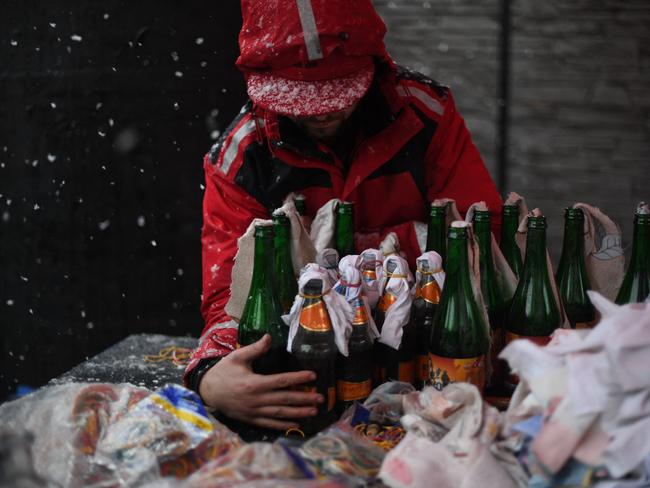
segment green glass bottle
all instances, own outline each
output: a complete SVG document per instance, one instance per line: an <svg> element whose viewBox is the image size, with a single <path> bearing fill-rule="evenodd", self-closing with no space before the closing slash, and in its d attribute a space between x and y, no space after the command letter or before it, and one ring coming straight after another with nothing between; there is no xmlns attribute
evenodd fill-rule
<svg viewBox="0 0 650 488"><path fill-rule="evenodd" d="M372 361L373 341L370 335L368 324L369 319L362 298L359 296L350 302L355 312L352 330L348 343L348 357L339 354L337 358L337 413L340 414L355 401L363 402L371 393L372 385Z"/></svg>
<svg viewBox="0 0 650 488"><path fill-rule="evenodd" d="M515 238L519 224L519 204L512 205L502 205L502 220L500 244L500 248L505 258L511 269L519 280L523 266L523 262L520 250L516 243Z"/></svg>
<svg viewBox="0 0 650 488"><path fill-rule="evenodd" d="M545 216L530 216L527 225L526 252L522 272L506 318L506 344L516 339L524 338L541 345L546 345L550 340L550 336L556 328L561 327L562 319L553 291L547 265L546 250L546 232L547 224ZM517 376L511 374L506 380L507 386L512 387L518 382Z"/></svg>
<svg viewBox="0 0 650 488"><path fill-rule="evenodd" d="M275 236L274 239L274 248L275 252L274 263L275 276L279 298L283 314L288 314L294 301L298 291L297 281L294 272L290 248L291 228L289 218L282 212L275 212L272 217Z"/></svg>
<svg viewBox="0 0 650 488"><path fill-rule="evenodd" d="M454 222L448 230L448 241L445 284L443 288L439 306L436 312L429 342L430 376L428 382L441 391L450 382L468 382L474 384L481 391L485 388L486 364L486 357L489 352L489 344L488 327L476 302L472 289L468 257L468 224L461 222Z"/></svg>
<svg viewBox="0 0 650 488"><path fill-rule="evenodd" d="M355 254L354 249L354 218L353 214L354 210L354 206L352 202L340 202L337 206L337 214L335 232L335 248L339 254L339 258Z"/></svg>
<svg viewBox="0 0 650 488"><path fill-rule="evenodd" d="M435 251L440 255L443 261L443 267L445 262L447 242L446 241L447 230L446 225L446 219L447 205L438 206L431 202L427 234L426 251Z"/></svg>
<svg viewBox="0 0 650 488"><path fill-rule="evenodd" d="M286 348L288 332L288 328L281 318L282 309L275 286L274 259L274 231L272 226L268 225L255 226L254 263L252 280L247 300L238 327L238 336L237 343L238 347L254 343L268 333L272 339L272 346L267 354L253 363L253 370L260 374L269 374L288 370Z"/></svg>
<svg viewBox="0 0 650 488"><path fill-rule="evenodd" d="M587 275L584 257L584 224L585 220L583 211L578 208L565 208L565 222L562 253L556 275L559 293L568 319L573 329L592 328L596 317L595 310L586 292L591 288Z"/></svg>
<svg viewBox="0 0 650 488"><path fill-rule="evenodd" d="M497 280L492 251L491 216L489 211L475 210L473 224L479 247L479 262L481 282L481 290L487 311L490 324L492 339L490 353L490 358L492 369L492 375L487 380L486 393L491 394L497 394L503 383L503 362L497 358L504 345L504 324L507 305L507 301Z"/></svg>
<svg viewBox="0 0 650 488"><path fill-rule="evenodd" d="M642 202L637 209L634 220L633 241L631 259L620 289L616 298L616 304L622 304L640 302L645 301L650 293L650 213L648 213L648 205Z"/></svg>
<svg viewBox="0 0 650 488"><path fill-rule="evenodd" d="M426 259L419 259L415 261L419 275L419 280L416 285L416 289L412 307L411 321L415 325L416 333L416 371L415 384L416 388L421 389L426 383L429 377L429 339L434 318L441 296L441 290L437 282L434 277L435 270L429 269L429 261Z"/></svg>
<svg viewBox="0 0 650 488"><path fill-rule="evenodd" d="M305 285L303 291L304 299L300 313L299 326L292 343L291 350L295 370L309 370L315 372L317 377L313 382L297 386L297 390L321 393L325 400L319 407L317 415L300 421L302 431L308 435L314 434L336 420L334 408L336 400L336 360L338 351L335 342L335 338L330 318L322 296L323 281L319 279L311 279Z"/></svg>

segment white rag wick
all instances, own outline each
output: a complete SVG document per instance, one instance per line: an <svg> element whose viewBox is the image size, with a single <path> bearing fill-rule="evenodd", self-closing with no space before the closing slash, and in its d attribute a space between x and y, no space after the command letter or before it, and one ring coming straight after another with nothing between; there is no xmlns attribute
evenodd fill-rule
<svg viewBox="0 0 650 488"><path fill-rule="evenodd" d="M291 349L293 341L300 326L300 316L304 300L304 287L311 279L317 279L322 281L322 297L329 315L337 347L340 353L347 357L348 355L348 342L352 329L352 321L354 316L354 312L350 304L346 301L344 297L333 291L329 283L328 274L317 268L306 269L309 265L304 269L298 281L299 293L296 297L289 314L290 327L287 345L287 351L291 353Z"/></svg>
<svg viewBox="0 0 650 488"><path fill-rule="evenodd" d="M442 258L436 251L429 251L423 253L416 261L417 266L416 273L416 283L420 283L421 277L420 269L422 264L426 263L427 271L433 274L433 277L442 292L446 275L442 267Z"/></svg>
<svg viewBox="0 0 650 488"><path fill-rule="evenodd" d="M397 255L405 260L406 256L401 250L398 237L394 232L388 233L380 245L380 249L382 253L384 261L388 257L393 255ZM406 271L407 279L410 287L412 287L414 283L414 277L407 264Z"/></svg>
<svg viewBox="0 0 650 488"><path fill-rule="evenodd" d="M339 278L338 274L339 254L335 249L329 248L325 248L317 253L315 260L318 265L327 270L329 285L332 286L337 282Z"/></svg>
<svg viewBox="0 0 650 488"><path fill-rule="evenodd" d="M372 310L374 310L380 297L379 290L380 282L383 276L383 256L379 249L365 249L361 254L361 270L363 275L364 266L364 262L368 261L375 271L376 279L369 279L364 276L363 279L363 283L364 293L368 300Z"/></svg>
<svg viewBox="0 0 650 488"><path fill-rule="evenodd" d="M349 267L353 267L360 270L362 262L362 257L359 255L347 255L340 259L338 266L339 272L342 272L344 268Z"/></svg>
<svg viewBox="0 0 650 488"><path fill-rule="evenodd" d="M396 297L396 301L390 305L386 313L384 322L382 328L379 341L398 351L403 333L403 327L409 322L412 300L408 278L409 269L406 260L397 255L389 255L383 263L384 269L387 269L389 263L394 262L396 266L389 279L387 279L388 274L381 279L380 286L380 294L389 293Z"/></svg>
<svg viewBox="0 0 650 488"><path fill-rule="evenodd" d="M318 210L311 225L310 237L317 252L334 245L336 220L336 210L340 200L335 198L330 200Z"/></svg>
<svg viewBox="0 0 650 488"><path fill-rule="evenodd" d="M334 291L345 297L346 301L352 305L354 311L354 303L357 299L361 299L365 309L368 320L368 328L371 339L374 339L380 336L372 316L369 302L363 290L363 281L361 273L357 268L343 261L339 264L340 272L340 278L334 286Z"/></svg>

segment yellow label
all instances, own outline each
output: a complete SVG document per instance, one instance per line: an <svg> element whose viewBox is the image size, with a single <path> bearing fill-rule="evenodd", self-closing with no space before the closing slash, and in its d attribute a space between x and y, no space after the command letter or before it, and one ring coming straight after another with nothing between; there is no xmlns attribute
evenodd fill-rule
<svg viewBox="0 0 650 488"><path fill-rule="evenodd" d="M428 383L435 387L436 389L441 390L448 384L456 382L467 382L475 385L482 392L485 386L486 374L485 356L469 358L449 358L438 356L433 354L429 354L430 364L430 373Z"/></svg>
<svg viewBox="0 0 650 488"><path fill-rule="evenodd" d="M351 382L339 380L337 382L337 390L336 394L339 401L348 401L361 400L367 398L371 391L371 380L369 379L362 382Z"/></svg>
<svg viewBox="0 0 650 488"><path fill-rule="evenodd" d="M300 326L310 331L317 332L328 332L332 328L330 319L324 303L321 299L319 301L311 305L309 305L303 308L300 313Z"/></svg>

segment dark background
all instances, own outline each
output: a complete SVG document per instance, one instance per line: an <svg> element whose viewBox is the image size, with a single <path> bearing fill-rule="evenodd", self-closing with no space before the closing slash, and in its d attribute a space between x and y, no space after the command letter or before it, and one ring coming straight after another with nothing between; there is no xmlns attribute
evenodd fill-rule
<svg viewBox="0 0 650 488"><path fill-rule="evenodd" d="M202 185L202 159L220 130L224 129L243 103L245 93L242 77L233 65L238 52L237 35L241 24L239 3L234 1L74 1L41 2L33 1L3 1L0 30L0 313L2 346L0 353L0 400L19 383L37 386L129 334L141 332L199 335L203 323L200 314L200 240Z"/></svg>
<svg viewBox="0 0 650 488"><path fill-rule="evenodd" d="M244 81L234 66L240 20L239 0L143 0L139 2L78 0L48 2L1 0L0 34L0 401L19 384L38 386L126 336L138 331L197 336L200 332L200 240L203 155L239 109L244 99ZM635 204L650 197L650 6L649 0L421 0L372 0L388 27L386 45L395 60L450 86L474 140L503 194L514 189L526 197L530 208L540 207L549 219L549 249L556 264L561 247L563 207L581 201L598 206L623 227L623 247L629 250Z"/></svg>

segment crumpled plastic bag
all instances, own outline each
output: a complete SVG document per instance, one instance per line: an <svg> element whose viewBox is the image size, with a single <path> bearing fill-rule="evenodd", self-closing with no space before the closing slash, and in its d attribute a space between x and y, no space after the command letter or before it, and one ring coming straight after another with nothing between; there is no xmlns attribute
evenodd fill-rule
<svg viewBox="0 0 650 488"><path fill-rule="evenodd" d="M386 456L380 475L382 481L393 488L418 487L422 486L453 487L496 486L507 488L525 487L527 483L527 476L521 469L513 455L498 444L498 435L500 431L501 417L498 411L484 402L477 388L469 383L452 383L440 391L432 387L426 387L420 392L405 393L402 400L404 415L400 421L408 433L397 447Z"/></svg>
<svg viewBox="0 0 650 488"><path fill-rule="evenodd" d="M102 384L71 383L42 388L33 394L0 406L0 430L8 430L18 425L34 434L33 454L35 471L48 481L68 487L118 487L137 486L161 478L161 465L171 463L194 450L206 455L217 454L241 443L240 438L201 411L203 407L196 394L177 385L160 389L157 395L149 390L126 384ZM191 418L198 423L205 422L201 433L192 430L184 419ZM186 402L172 400L165 391L182 392L187 395ZM170 474L185 476L193 469L188 463L185 469L168 470ZM219 450L200 450L201 446L217 440ZM193 470L208 460L190 456L185 462L194 461ZM192 394L198 403L190 407ZM190 412L196 406L196 415ZM154 401L157 396L159 404Z"/></svg>
<svg viewBox="0 0 650 488"><path fill-rule="evenodd" d="M507 416L521 418L526 411L543 415L544 423L531 445L532 452L548 472L557 473L572 458L591 466L605 466L614 478L622 477L636 468L650 452L650 359L650 304L632 304L617 306L596 292L588 291L589 297L602 316L601 321L591 330L556 330L550 343L544 349L525 340L514 341L500 354L523 379L515 392ZM512 425L516 422L511 418L508 423Z"/></svg>

